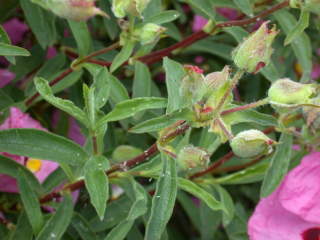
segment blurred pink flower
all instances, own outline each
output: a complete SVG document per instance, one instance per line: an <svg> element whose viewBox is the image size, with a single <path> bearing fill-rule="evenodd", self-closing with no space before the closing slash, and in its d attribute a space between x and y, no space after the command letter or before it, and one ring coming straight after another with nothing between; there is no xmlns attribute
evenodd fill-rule
<svg viewBox="0 0 320 240"><path fill-rule="evenodd" d="M16 18L12 18L4 23L3 26L3 27L9 36L10 39L12 43L13 44L15 45L19 43L23 40L24 34L28 31L28 27L27 25Z"/></svg>
<svg viewBox="0 0 320 240"><path fill-rule="evenodd" d="M54 47L50 47L47 49L47 53L46 58L49 59L50 59L56 56L57 55L57 51Z"/></svg>
<svg viewBox="0 0 320 240"><path fill-rule="evenodd" d="M0 69L0 88L3 88L4 87L15 78L15 74L5 69Z"/></svg>
<svg viewBox="0 0 320 240"><path fill-rule="evenodd" d="M311 74L311 78L314 80L316 80L320 78L320 64L317 63L313 65L312 73Z"/></svg>
<svg viewBox="0 0 320 240"><path fill-rule="evenodd" d="M238 19L240 15L239 11L235 10L237 9L229 8L218 8L216 9L219 14L229 20L236 20Z"/></svg>
<svg viewBox="0 0 320 240"><path fill-rule="evenodd" d="M202 30L203 26L204 27L208 21L207 19L199 15L195 15L193 21L192 27L192 31L195 32Z"/></svg>
<svg viewBox="0 0 320 240"><path fill-rule="evenodd" d="M313 152L303 158L301 163L287 174L280 186L269 196L260 201L248 223L248 232L251 240L320 240L320 206L319 202L320 196L320 152Z"/></svg>
<svg viewBox="0 0 320 240"><path fill-rule="evenodd" d="M46 179L47 176L51 174L54 170L58 168L58 164L54 162L46 160L42 160L25 157L11 154L7 153L0 153L1 154L14 160L21 164L25 165L30 171L32 171L39 181L42 182ZM38 122L32 118L27 114L23 113L20 109L13 107L10 110L10 115L0 126L0 130L15 128L34 128L46 131L46 129L41 126L39 122ZM0 191L14 193L18 192L17 184L15 179L11 177L6 175L0 174Z"/></svg>

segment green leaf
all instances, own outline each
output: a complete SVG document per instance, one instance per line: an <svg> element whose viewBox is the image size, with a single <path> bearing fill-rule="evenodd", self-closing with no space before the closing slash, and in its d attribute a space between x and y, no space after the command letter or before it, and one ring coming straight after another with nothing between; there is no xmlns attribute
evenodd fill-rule
<svg viewBox="0 0 320 240"><path fill-rule="evenodd" d="M79 55L81 57L88 55L92 48L92 45L90 33L88 29L87 23L84 21L79 21L79 22L71 20L68 20L68 23L71 30L76 41L78 49Z"/></svg>
<svg viewBox="0 0 320 240"><path fill-rule="evenodd" d="M63 137L50 133L44 131L33 129L11 129L7 130L0 130L0 151L39 159L51 160L59 163L63 163L78 166L86 161L88 155L80 146L76 144L72 141Z"/></svg>
<svg viewBox="0 0 320 240"><path fill-rule="evenodd" d="M132 98L143 97L147 97L151 96L151 75L149 70L147 66L144 64L138 61L135 64L135 73L133 85L132 89L133 93L132 94Z"/></svg>
<svg viewBox="0 0 320 240"><path fill-rule="evenodd" d="M189 109L185 108L186 109L178 110L174 111L170 113L156 118L150 119L136 125L130 129L129 130L130 132L135 133L141 133L158 131L174 123L179 120L192 120L193 113Z"/></svg>
<svg viewBox="0 0 320 240"><path fill-rule="evenodd" d="M85 109L88 120L89 118L89 123L90 129L93 129L95 125L96 117L95 98L94 94L95 90L93 87L90 87L90 88L85 84L83 84L83 94L85 106L84 110Z"/></svg>
<svg viewBox="0 0 320 240"><path fill-rule="evenodd" d="M250 109L246 109L246 110L239 111L228 114L222 117L226 124L236 124L245 122L249 122L256 123L262 126L278 126L277 119L272 116L268 114L264 114L254 110Z"/></svg>
<svg viewBox="0 0 320 240"><path fill-rule="evenodd" d="M301 33L300 35L296 37L294 41L291 42L291 45L298 61L300 63L301 67L303 70L303 76L301 81L305 82L309 80L312 68L312 52L311 43L309 37L305 33ZM277 11L273 14L280 25L284 32L285 32L287 36L293 28L294 29L297 23L295 17L286 10L282 9L283 10Z"/></svg>
<svg viewBox="0 0 320 240"><path fill-rule="evenodd" d="M28 180L28 181L32 188L33 189L37 191L41 189L40 183L38 181L34 174L29 171L25 166L9 158L0 155L0 172L1 174L5 174L17 179L18 179L20 171L21 172L23 172Z"/></svg>
<svg viewBox="0 0 320 240"><path fill-rule="evenodd" d="M159 240L172 214L175 203L177 192L177 175L176 164L175 160L171 159L166 156L162 154L163 167L162 172L157 181L156 187L156 191L152 199L151 214L148 220L146 227L145 240Z"/></svg>
<svg viewBox="0 0 320 240"><path fill-rule="evenodd" d="M104 67L100 69L100 70L96 76L94 76L94 81L93 86L95 89L95 104L97 109L99 109L103 107L105 105L109 98L111 87L111 86L108 80L108 72L106 68Z"/></svg>
<svg viewBox="0 0 320 240"><path fill-rule="evenodd" d="M277 187L280 183L282 179L285 175L287 173L291 157L292 147L292 136L287 134L283 133L280 138L279 143L275 152L271 160L270 166L265 175L265 177L262 184L261 191L261 197L265 197L271 194Z"/></svg>
<svg viewBox="0 0 320 240"><path fill-rule="evenodd" d="M131 41L127 41L124 45L120 51L113 60L112 63L112 65L110 67L110 71L111 73L115 71L118 68L126 61L128 60L132 53L135 45L135 42Z"/></svg>
<svg viewBox="0 0 320 240"><path fill-rule="evenodd" d="M169 10L167 11L163 11L156 15L154 15L151 17L145 20L145 22L149 22L161 25L161 24L174 21L175 20L178 18L179 18L180 14L178 11L173 10Z"/></svg>
<svg viewBox="0 0 320 240"><path fill-rule="evenodd" d="M110 73L108 71L107 78L108 76L108 80L111 86L110 94L110 98L114 104L121 102L125 100L129 99L129 95L124 85L115 77Z"/></svg>
<svg viewBox="0 0 320 240"><path fill-rule="evenodd" d="M253 14L253 7L251 3L253 1L247 0L233 0L233 1L238 8L244 13L249 16L252 16Z"/></svg>
<svg viewBox="0 0 320 240"><path fill-rule="evenodd" d="M15 240L19 239L28 240L32 240L33 238L32 226L30 224L27 216L25 212L26 211L22 211L18 219L18 222L15 229L11 233L9 238L7 239L10 240Z"/></svg>
<svg viewBox="0 0 320 240"><path fill-rule="evenodd" d="M31 28L37 39L42 48L44 49L48 46L50 46L54 44L57 38L57 34L55 24L55 16L51 13L48 11L44 10L40 7L33 3L29 0L20 0L20 4L24 12L24 15L27 21L30 28Z"/></svg>
<svg viewBox="0 0 320 240"><path fill-rule="evenodd" d="M97 236L90 227L90 225L84 217L79 214L75 212L74 212L72 220L72 225L76 230L79 235L80 235L81 239L88 240L96 240L98 239Z"/></svg>
<svg viewBox="0 0 320 240"><path fill-rule="evenodd" d="M8 44L0 42L0 56L30 56L30 52L23 48Z"/></svg>
<svg viewBox="0 0 320 240"><path fill-rule="evenodd" d="M72 198L70 194L66 194L65 193L63 202L58 205L60 205L57 210L49 220L48 220L43 228L37 237L36 240L52 240L61 239L64 233L68 227L71 221L73 214L73 205Z"/></svg>
<svg viewBox="0 0 320 240"><path fill-rule="evenodd" d="M193 6L195 8L199 10L211 19L214 20L215 20L215 11L213 11L213 6L212 2L214 1L206 0L186 0L186 2L187 2Z"/></svg>
<svg viewBox="0 0 320 240"><path fill-rule="evenodd" d="M108 178L103 167L103 164L99 156L94 156L86 163L85 170L85 184L87 189L90 196L90 200L91 204L95 207L96 211L101 219L103 219L107 203L109 196L109 187Z"/></svg>
<svg viewBox="0 0 320 240"><path fill-rule="evenodd" d="M163 62L163 66L165 70L166 76L166 82L168 94L168 100L167 113L170 113L176 110L180 109L181 106L183 106L182 98L181 98L179 93L181 85L182 78L184 77L185 73L184 69L183 69L182 65L166 57Z"/></svg>
<svg viewBox="0 0 320 240"><path fill-rule="evenodd" d="M40 205L37 194L36 194L24 172L20 170L19 173L18 181L18 185L20 192L21 199L23 203L24 208L26 212L33 230L34 234L37 235L40 231L43 225L44 221L43 214L42 216Z"/></svg>
<svg viewBox="0 0 320 240"><path fill-rule="evenodd" d="M298 22L295 27L291 29L291 30L287 35L284 42L284 45L288 45L289 44L297 37L302 34L305 29L309 26L309 22L310 12L306 10L301 10L300 18L299 18Z"/></svg>
<svg viewBox="0 0 320 240"><path fill-rule="evenodd" d="M178 184L179 188L197 197L203 201L213 210L221 210L225 211L227 210L223 208L225 207L219 201L215 199L213 195L209 193L205 190L196 184L191 181L187 179L182 178L178 178Z"/></svg>
<svg viewBox="0 0 320 240"><path fill-rule="evenodd" d="M11 41L8 35L2 26L0 24L0 43L11 44ZM15 62L15 58L12 56L6 56L5 58L10 62L13 64L17 63Z"/></svg>
<svg viewBox="0 0 320 240"><path fill-rule="evenodd" d="M219 185L214 185L214 186L217 190L220 196L220 200L223 205L225 210L227 211L223 212L223 225L226 226L231 222L234 216L235 212L235 208L234 203L231 196L230 195L227 190L226 190L222 187Z"/></svg>
<svg viewBox="0 0 320 240"><path fill-rule="evenodd" d="M84 112L73 103L73 102L56 97L53 95L52 90L45 79L41 78L37 78L33 81L35 82L36 88L42 97L47 101L56 107L66 112L75 118L82 123L87 126L88 124L87 118Z"/></svg>
<svg viewBox="0 0 320 240"><path fill-rule="evenodd" d="M256 182L262 180L269 165L269 163L265 162L263 162L263 163L252 166L240 171L218 178L215 179L215 183L224 184L244 184Z"/></svg>
<svg viewBox="0 0 320 240"><path fill-rule="evenodd" d="M108 114L99 120L98 125L100 126L108 122L121 120L135 115L137 113L144 110L151 109L162 108L166 107L167 102L166 98L148 97L144 97L146 98L136 98L128 100L118 103L112 111Z"/></svg>
<svg viewBox="0 0 320 240"><path fill-rule="evenodd" d="M119 31L119 27L117 23L117 19L118 20L114 15L112 11L111 2L108 0L101 0L101 2L99 5L99 6L101 9L102 10L110 16L110 18L105 17L103 20L104 25L108 34L112 41L113 40L116 38Z"/></svg>
<svg viewBox="0 0 320 240"><path fill-rule="evenodd" d="M129 232L132 227L135 220L139 217L145 214L147 210L147 194L144 188L131 177L128 179L124 179L120 182L121 188L122 186L125 190L125 191L134 202L131 206L130 210L126 219L121 222L114 228L110 232L105 239L106 240L121 240L125 238Z"/></svg>

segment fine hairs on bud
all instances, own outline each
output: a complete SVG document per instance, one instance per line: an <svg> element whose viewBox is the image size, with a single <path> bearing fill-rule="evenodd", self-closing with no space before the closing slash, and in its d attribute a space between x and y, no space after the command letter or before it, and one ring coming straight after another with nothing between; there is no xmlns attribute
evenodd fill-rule
<svg viewBox="0 0 320 240"><path fill-rule="evenodd" d="M207 151L198 147L192 146L194 145L189 145L181 149L177 157L177 161L179 166L182 171L194 172L199 171L205 169L208 165L210 160L210 156Z"/></svg>
<svg viewBox="0 0 320 240"><path fill-rule="evenodd" d="M271 153L272 151L272 146L275 142L264 134L264 133L258 130L252 129L250 130L243 131L239 133L231 140L230 145L235 155L242 158L252 158Z"/></svg>
<svg viewBox="0 0 320 240"><path fill-rule="evenodd" d="M268 95L269 99L272 103L287 104L302 104L309 103L309 102L311 98L314 94L316 89L315 88L313 84L304 84L296 82L293 81L288 78L284 78L278 80L274 82L268 91Z"/></svg>

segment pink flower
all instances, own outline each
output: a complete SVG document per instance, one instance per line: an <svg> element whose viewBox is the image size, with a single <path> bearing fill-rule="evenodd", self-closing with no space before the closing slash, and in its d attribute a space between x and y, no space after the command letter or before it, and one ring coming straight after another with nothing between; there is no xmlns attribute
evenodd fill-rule
<svg viewBox="0 0 320 240"><path fill-rule="evenodd" d="M30 171L32 171L37 178L41 183L56 169L60 166L56 163L51 161L35 159L22 156L15 155L7 153L1 153L1 154L14 160L21 164L25 165ZM40 123L35 120L28 115L20 111L18 108L12 107L10 110L10 115L0 126L0 130L15 128L34 128L46 131L46 129L41 126ZM0 174L0 191L14 193L18 192L17 184L15 179L11 177L6 175Z"/></svg>
<svg viewBox="0 0 320 240"><path fill-rule="evenodd" d="M313 65L312 73L311 74L311 78L314 80L318 80L316 79L320 78L320 64L317 63Z"/></svg>
<svg viewBox="0 0 320 240"><path fill-rule="evenodd" d="M5 86L15 78L15 74L5 69L0 69L0 88L3 88Z"/></svg>
<svg viewBox="0 0 320 240"><path fill-rule="evenodd" d="M202 30L203 27L207 24L208 20L205 18L199 15L195 15L194 18L192 26L192 31L195 32Z"/></svg>
<svg viewBox="0 0 320 240"><path fill-rule="evenodd" d="M239 13L236 9L230 8L218 8L216 9L219 14L229 20L236 20L238 19L240 14Z"/></svg>
<svg viewBox="0 0 320 240"><path fill-rule="evenodd" d="M11 40L12 44L15 45L19 43L23 40L24 34L28 31L28 27L27 25L16 18L12 18L4 23L3 26L8 35Z"/></svg>
<svg viewBox="0 0 320 240"><path fill-rule="evenodd" d="M289 172L279 187L269 196L260 201L248 223L248 229L250 240L320 240L320 206L319 202L320 196L320 152L314 152L304 157L300 165Z"/></svg>

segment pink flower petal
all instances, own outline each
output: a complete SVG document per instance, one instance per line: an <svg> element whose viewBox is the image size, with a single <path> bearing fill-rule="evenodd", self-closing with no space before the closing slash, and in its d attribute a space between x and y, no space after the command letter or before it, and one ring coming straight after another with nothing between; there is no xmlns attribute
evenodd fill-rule
<svg viewBox="0 0 320 240"><path fill-rule="evenodd" d="M320 78L320 64L314 64L313 67L311 75L311 78L314 80L316 80Z"/></svg>
<svg viewBox="0 0 320 240"><path fill-rule="evenodd" d="M239 17L239 12L236 10L232 8L218 8L216 9L218 13L224 17L229 20L237 20Z"/></svg>
<svg viewBox="0 0 320 240"><path fill-rule="evenodd" d="M194 18L192 26L192 31L195 32L202 30L203 27L207 24L208 20L205 18L199 15L195 15Z"/></svg>
<svg viewBox="0 0 320 240"><path fill-rule="evenodd" d="M2 88L12 81L15 77L15 74L5 69L0 69L0 88Z"/></svg>
<svg viewBox="0 0 320 240"><path fill-rule="evenodd" d="M283 183L283 187L279 195L279 200L284 208L293 213L299 216L304 220L320 224L320 206L319 202L320 196L320 152L314 152L304 157L300 165L299 165L290 172Z"/></svg>
<svg viewBox="0 0 320 240"><path fill-rule="evenodd" d="M14 44L14 45L22 41L25 33L28 31L28 27L27 25L16 18L12 18L3 24L3 26L8 35L11 40L12 44Z"/></svg>

